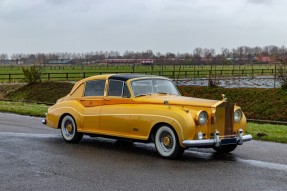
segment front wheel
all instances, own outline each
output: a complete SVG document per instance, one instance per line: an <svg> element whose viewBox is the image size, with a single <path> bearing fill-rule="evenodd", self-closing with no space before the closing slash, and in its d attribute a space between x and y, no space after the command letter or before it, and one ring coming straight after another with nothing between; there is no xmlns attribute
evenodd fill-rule
<svg viewBox="0 0 287 191"><path fill-rule="evenodd" d="M83 136L83 134L77 132L77 127L75 121L72 116L68 115L65 115L61 122L61 130L62 136L66 142L72 143L76 143L80 142Z"/></svg>
<svg viewBox="0 0 287 191"><path fill-rule="evenodd" d="M234 144L230 145L225 145L218 147L214 147L213 149L219 153L228 153L234 151L237 146L237 144Z"/></svg>
<svg viewBox="0 0 287 191"><path fill-rule="evenodd" d="M155 146L158 152L163 158L167 158L172 159L180 157L183 153L184 152L184 148L181 147L179 143L178 138L175 132L170 127L166 126L162 126L156 131L155 138Z"/></svg>

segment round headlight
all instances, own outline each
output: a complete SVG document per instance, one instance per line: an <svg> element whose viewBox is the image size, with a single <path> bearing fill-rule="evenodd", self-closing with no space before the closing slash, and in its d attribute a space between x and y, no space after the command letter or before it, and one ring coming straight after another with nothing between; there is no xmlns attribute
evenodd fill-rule
<svg viewBox="0 0 287 191"><path fill-rule="evenodd" d="M240 109L237 109L234 113L234 120L235 122L239 122L240 121L242 117L242 113Z"/></svg>
<svg viewBox="0 0 287 191"><path fill-rule="evenodd" d="M198 123L201 125L205 125L207 123L208 119L208 115L206 111L202 111L198 114L198 118L196 119L198 119Z"/></svg>

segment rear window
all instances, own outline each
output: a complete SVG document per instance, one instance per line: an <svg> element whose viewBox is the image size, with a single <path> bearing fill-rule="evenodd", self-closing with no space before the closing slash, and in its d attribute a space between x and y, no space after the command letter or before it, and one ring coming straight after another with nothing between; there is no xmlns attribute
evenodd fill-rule
<svg viewBox="0 0 287 191"><path fill-rule="evenodd" d="M105 84L105 80L96 80L92 81L87 81L86 84L85 89L84 96L104 96Z"/></svg>

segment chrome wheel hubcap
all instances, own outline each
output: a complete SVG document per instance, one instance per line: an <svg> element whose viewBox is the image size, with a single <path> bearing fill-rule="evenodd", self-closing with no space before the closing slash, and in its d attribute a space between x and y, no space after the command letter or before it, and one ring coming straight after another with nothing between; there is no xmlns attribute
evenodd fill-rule
<svg viewBox="0 0 287 191"><path fill-rule="evenodd" d="M172 147L173 147L174 141L172 135L168 132L163 132L160 137L160 142L161 146L165 152L167 152L171 151Z"/></svg>
<svg viewBox="0 0 287 191"><path fill-rule="evenodd" d="M72 121L68 120L65 122L64 128L64 132L67 137L72 137L74 133L74 129Z"/></svg>

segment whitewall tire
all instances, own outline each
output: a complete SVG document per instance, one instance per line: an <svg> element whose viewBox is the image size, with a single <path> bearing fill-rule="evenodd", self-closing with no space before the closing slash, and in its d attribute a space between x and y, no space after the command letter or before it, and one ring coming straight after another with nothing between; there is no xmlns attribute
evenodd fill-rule
<svg viewBox="0 0 287 191"><path fill-rule="evenodd" d="M83 135L82 133L78 133L77 131L77 127L75 121L73 117L69 115L65 115L67 116L64 116L61 122L61 130L62 136L66 142L73 143L77 143L82 140Z"/></svg>
<svg viewBox="0 0 287 191"><path fill-rule="evenodd" d="M155 146L160 156L164 157L162 158L167 158L172 159L180 157L184 151L184 150L179 144L178 138L176 134L173 129L168 126L160 126L156 132L155 137Z"/></svg>

